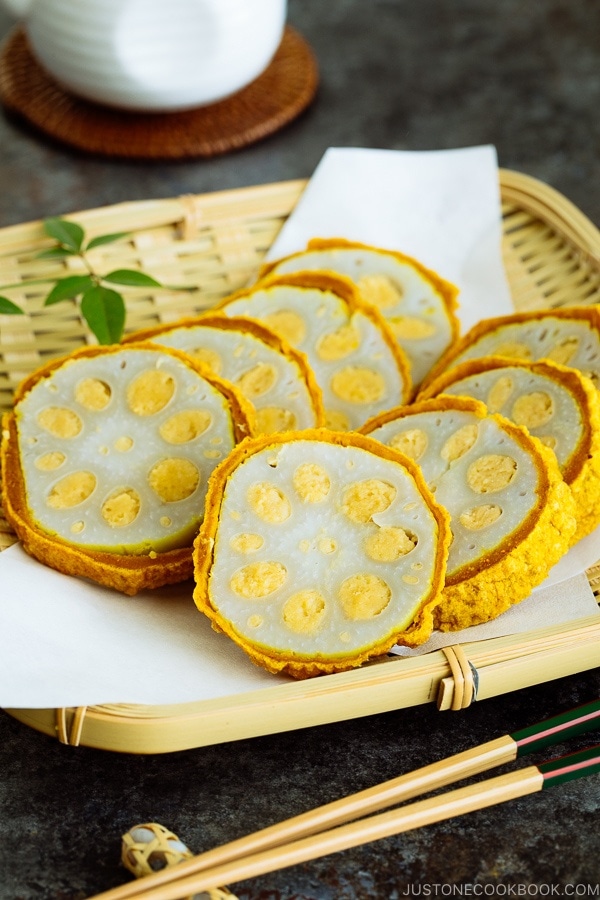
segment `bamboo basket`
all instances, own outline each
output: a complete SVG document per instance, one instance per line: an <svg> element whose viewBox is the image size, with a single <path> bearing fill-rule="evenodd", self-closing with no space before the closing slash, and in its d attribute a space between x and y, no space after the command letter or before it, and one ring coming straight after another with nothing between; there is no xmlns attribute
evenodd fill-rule
<svg viewBox="0 0 600 900"><path fill-rule="evenodd" d="M166 706L108 705L62 709L7 709L8 714L64 743L128 753L164 753L333 722L433 702L442 710L461 710L472 702L600 666L600 618L593 617L562 626L450 647L418 657L387 657L354 671L293 683L287 683L226 698ZM199 313L250 280L303 191L306 181L294 181L171 199L124 203L69 215L85 227L88 236L126 231L125 239L92 250L98 271L138 267L164 284L196 285L194 292L136 289L127 292L127 328L131 331ZM515 307L522 310L600 303L600 232L573 204L549 186L520 173L500 169L503 222L503 256ZM78 262L37 259L36 255L49 244L40 221L0 229L0 284L24 284L9 296L27 311L24 316L0 316L0 411L10 408L14 388L24 376L52 357L67 353L92 339L75 303L43 307L46 285L25 286L24 282L79 273ZM0 551L16 540L0 514ZM586 573L595 595L600 594L600 563Z"/></svg>

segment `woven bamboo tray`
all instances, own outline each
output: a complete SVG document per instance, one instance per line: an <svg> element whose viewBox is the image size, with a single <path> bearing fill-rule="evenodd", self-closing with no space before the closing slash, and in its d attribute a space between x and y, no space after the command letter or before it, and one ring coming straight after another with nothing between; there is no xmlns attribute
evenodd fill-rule
<svg viewBox="0 0 600 900"><path fill-rule="evenodd" d="M163 753L316 725L433 702L442 710L463 708L472 702L600 666L600 621L593 617L564 626L455 646L414 658L388 657L358 670L295 683L274 682L273 687L221 699L166 706L108 705L62 709L8 709L12 717L65 743L130 753ZM173 199L126 203L71 214L91 235L127 231L127 239L95 249L98 272L118 268L140 268L165 284L197 285L194 292L136 289L127 293L127 330L135 330L199 313L230 292L243 286L254 274L302 192L305 181L289 182ZM528 176L501 169L500 178L503 209L503 255L515 307L520 310L600 303L600 231L572 204L553 189ZM65 353L91 340L74 302L43 308L44 286L24 287L9 296L27 311L26 316L0 316L0 411L10 408L14 388L25 375L50 358ZM0 285L77 274L77 264L37 259L36 254L48 245L40 221L0 229ZM16 540L0 514L0 551ZM596 597L600 594L600 564L586 573Z"/></svg>

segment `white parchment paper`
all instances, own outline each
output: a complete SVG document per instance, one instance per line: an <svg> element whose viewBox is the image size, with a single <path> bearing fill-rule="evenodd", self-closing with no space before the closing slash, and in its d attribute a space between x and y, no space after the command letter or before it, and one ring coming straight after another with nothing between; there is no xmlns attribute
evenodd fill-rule
<svg viewBox="0 0 600 900"><path fill-rule="evenodd" d="M272 686L287 680L256 668L239 648L223 635L216 634L193 604L191 582L129 598L86 581L62 575L30 559L17 544L0 554L0 707L49 708L110 703L168 704L218 698ZM501 258L501 216L496 153L491 146L448 151L412 152L332 148L326 153L270 252L271 259L300 248L312 237L340 236L400 250L418 258L459 287L463 329L483 317L507 313L513 308ZM529 598L493 622L447 638L435 636L426 651L444 642L470 641L598 615L598 607L583 571L600 558L600 532L582 541L556 566L547 582Z"/></svg>
<svg viewBox="0 0 600 900"><path fill-rule="evenodd" d="M3 589L0 604L0 706L11 708L51 708L109 703L169 704L221 698L283 683L290 679L272 675L253 665L245 654L227 637L213 632L207 619L194 608L191 582L154 591L144 591L131 598L86 581L63 575L32 561L17 543L0 554L0 583ZM579 575L534 595L493 622L464 632L459 636L436 636L426 650L459 640L477 640L546 626L598 614L598 607L585 575Z"/></svg>
<svg viewBox="0 0 600 900"><path fill-rule="evenodd" d="M514 311L501 256L502 227L500 191L496 151L491 145L456 150L415 152L352 148L330 148L323 156L292 214L286 222L268 254L271 260L303 248L311 237L344 237L403 252L416 258L459 287L460 317L464 331L482 318Z"/></svg>

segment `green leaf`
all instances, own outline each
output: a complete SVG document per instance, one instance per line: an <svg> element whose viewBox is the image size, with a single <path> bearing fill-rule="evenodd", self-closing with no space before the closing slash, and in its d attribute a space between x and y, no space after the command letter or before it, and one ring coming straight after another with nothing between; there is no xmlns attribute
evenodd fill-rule
<svg viewBox="0 0 600 900"><path fill-rule="evenodd" d="M51 218L44 221L44 230L46 234L58 241L59 244L76 252L80 251L84 238L84 231L78 224L59 218Z"/></svg>
<svg viewBox="0 0 600 900"><path fill-rule="evenodd" d="M6 314L10 315L19 314L23 314L24 311L16 304L4 296L0 296L0 314Z"/></svg>
<svg viewBox="0 0 600 900"><path fill-rule="evenodd" d="M122 269L115 270L106 275L102 276L102 280L112 283L130 286L149 287L161 287L162 285L152 277L142 272L135 270Z"/></svg>
<svg viewBox="0 0 600 900"><path fill-rule="evenodd" d="M69 276L58 280L47 296L44 303L45 306L52 305L66 299L70 299L74 298L94 285L94 280L88 275L83 276Z"/></svg>
<svg viewBox="0 0 600 900"><path fill-rule="evenodd" d="M76 251L63 247L54 247L56 248L47 249L36 254L36 258L41 259L63 259L70 256L76 255Z"/></svg>
<svg viewBox="0 0 600 900"><path fill-rule="evenodd" d="M115 233L98 236L90 240L86 247L86 251L99 246L114 242L128 236L128 233L124 232L118 232L120 233Z"/></svg>
<svg viewBox="0 0 600 900"><path fill-rule="evenodd" d="M99 286L93 286L84 292L81 303L81 311L83 316L100 344L118 343L122 337L125 321L125 306L122 296L115 291Z"/></svg>

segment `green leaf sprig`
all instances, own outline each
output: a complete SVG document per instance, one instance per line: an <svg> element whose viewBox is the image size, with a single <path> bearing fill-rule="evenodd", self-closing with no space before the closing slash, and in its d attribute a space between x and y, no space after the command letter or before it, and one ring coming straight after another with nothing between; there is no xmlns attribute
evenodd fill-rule
<svg viewBox="0 0 600 900"><path fill-rule="evenodd" d="M36 258L57 260L69 257L79 257L87 270L87 274L68 276L56 279L45 299L44 306L50 306L65 300L79 300L82 315L100 344L118 343L123 335L126 317L125 300L120 292L112 286L139 287L164 287L159 281L140 271L127 269L117 269L101 276L94 270L85 254L96 247L114 242L127 236L125 232L114 233L97 236L86 242L85 230L77 223L58 217L46 219L43 224L44 232L56 241L56 246L40 252ZM24 310L6 296L0 296L0 314L23 314ZM13 287L22 287L26 284L47 283L49 279L4 286L3 290ZM190 290L190 288L170 288L176 290Z"/></svg>

